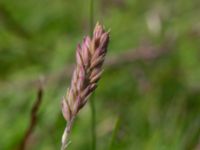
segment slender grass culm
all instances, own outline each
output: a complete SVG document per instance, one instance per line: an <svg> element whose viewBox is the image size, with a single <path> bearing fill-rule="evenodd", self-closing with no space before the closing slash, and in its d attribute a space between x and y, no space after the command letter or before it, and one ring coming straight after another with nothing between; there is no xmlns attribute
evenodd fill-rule
<svg viewBox="0 0 200 150"><path fill-rule="evenodd" d="M98 81L100 78L103 71L102 67L105 57L109 40L109 33L104 30L103 26L98 23L97 23L94 30L93 35L93 37L86 36L83 41L81 45L78 45L76 52L76 66L74 70L72 78L70 87L67 91L66 96L63 97L62 104L62 112L64 117L67 122L67 124L62 137L62 145L61 150L65 150L67 147L69 143L69 137L73 124L74 120L78 113L81 109L87 102L89 97L93 92L96 89Z"/></svg>
<svg viewBox="0 0 200 150"><path fill-rule="evenodd" d="M93 92L93 94L91 96L90 101L91 117L91 150L96 150L96 116L95 101L95 92ZM94 23L94 0L90 0L89 8L90 24L90 35L92 38Z"/></svg>

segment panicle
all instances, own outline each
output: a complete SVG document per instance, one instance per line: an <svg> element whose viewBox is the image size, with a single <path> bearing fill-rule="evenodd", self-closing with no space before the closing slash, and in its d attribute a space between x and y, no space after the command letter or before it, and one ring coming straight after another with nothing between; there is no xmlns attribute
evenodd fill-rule
<svg viewBox="0 0 200 150"><path fill-rule="evenodd" d="M92 92L96 89L99 78L100 79L102 72L103 72L102 67L105 57L107 51L107 47L109 42L109 33L104 30L103 26L98 23L97 23L94 30L92 39L88 36L84 37L82 44L77 45L76 56L76 67L74 70L72 78L70 87L67 91L66 96L63 98L62 103L62 112L64 117L66 121L70 121L72 117L76 116L80 109L87 103L88 99Z"/></svg>

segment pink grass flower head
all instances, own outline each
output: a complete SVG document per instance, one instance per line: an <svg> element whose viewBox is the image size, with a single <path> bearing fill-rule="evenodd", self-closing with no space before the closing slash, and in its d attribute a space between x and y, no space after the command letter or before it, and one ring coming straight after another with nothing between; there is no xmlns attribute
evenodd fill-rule
<svg viewBox="0 0 200 150"><path fill-rule="evenodd" d="M104 30L103 26L98 23L97 23L94 30L92 39L88 36L86 36L83 40L82 44L79 44L76 51L76 67L74 70L71 82L71 86L70 87L67 91L67 93L65 97L63 97L62 106L62 112L64 117L66 121L70 121L72 118L76 116L79 111L87 102L89 97L96 88L97 86L98 80L100 79L102 72L103 72L102 67L105 57L109 40L109 33Z"/></svg>

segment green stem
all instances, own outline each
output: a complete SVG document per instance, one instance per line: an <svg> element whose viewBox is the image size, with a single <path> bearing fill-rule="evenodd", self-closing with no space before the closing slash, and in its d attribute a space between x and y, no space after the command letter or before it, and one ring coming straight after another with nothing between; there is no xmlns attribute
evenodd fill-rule
<svg viewBox="0 0 200 150"><path fill-rule="evenodd" d="M121 120L120 122L120 116L119 116L116 121L115 124L112 134L111 140L110 141L109 150L112 150L115 140L115 139L117 135L118 130L119 130Z"/></svg>
<svg viewBox="0 0 200 150"><path fill-rule="evenodd" d="M91 127L92 141L92 150L96 150L96 116L95 101L95 95L93 92L93 94L90 101L91 113Z"/></svg>
<svg viewBox="0 0 200 150"><path fill-rule="evenodd" d="M90 0L90 13L89 11L90 17L90 36L92 37L93 30L94 24L94 0Z"/></svg>
<svg viewBox="0 0 200 150"><path fill-rule="evenodd" d="M91 128L92 144L92 150L96 150L96 117L95 102L95 95L93 92L93 96L92 94L90 102L91 112ZM90 35L92 38L94 23L94 0L90 0L90 12L89 10L90 18Z"/></svg>

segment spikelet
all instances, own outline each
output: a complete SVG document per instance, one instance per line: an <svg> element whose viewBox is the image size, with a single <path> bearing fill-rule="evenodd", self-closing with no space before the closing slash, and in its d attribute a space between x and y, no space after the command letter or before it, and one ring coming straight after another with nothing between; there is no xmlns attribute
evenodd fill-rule
<svg viewBox="0 0 200 150"><path fill-rule="evenodd" d="M73 73L72 79L70 88L68 89L65 97L63 97L62 104L62 112L64 117L66 121L70 121L72 118L76 116L79 111L87 102L89 97L96 88L97 86L98 80L100 79L102 72L103 72L102 67L105 57L109 40L109 33L104 30L103 26L102 26L98 23L97 23L94 30L92 39L88 36L85 37L81 45L79 44L76 51L76 67Z"/></svg>

